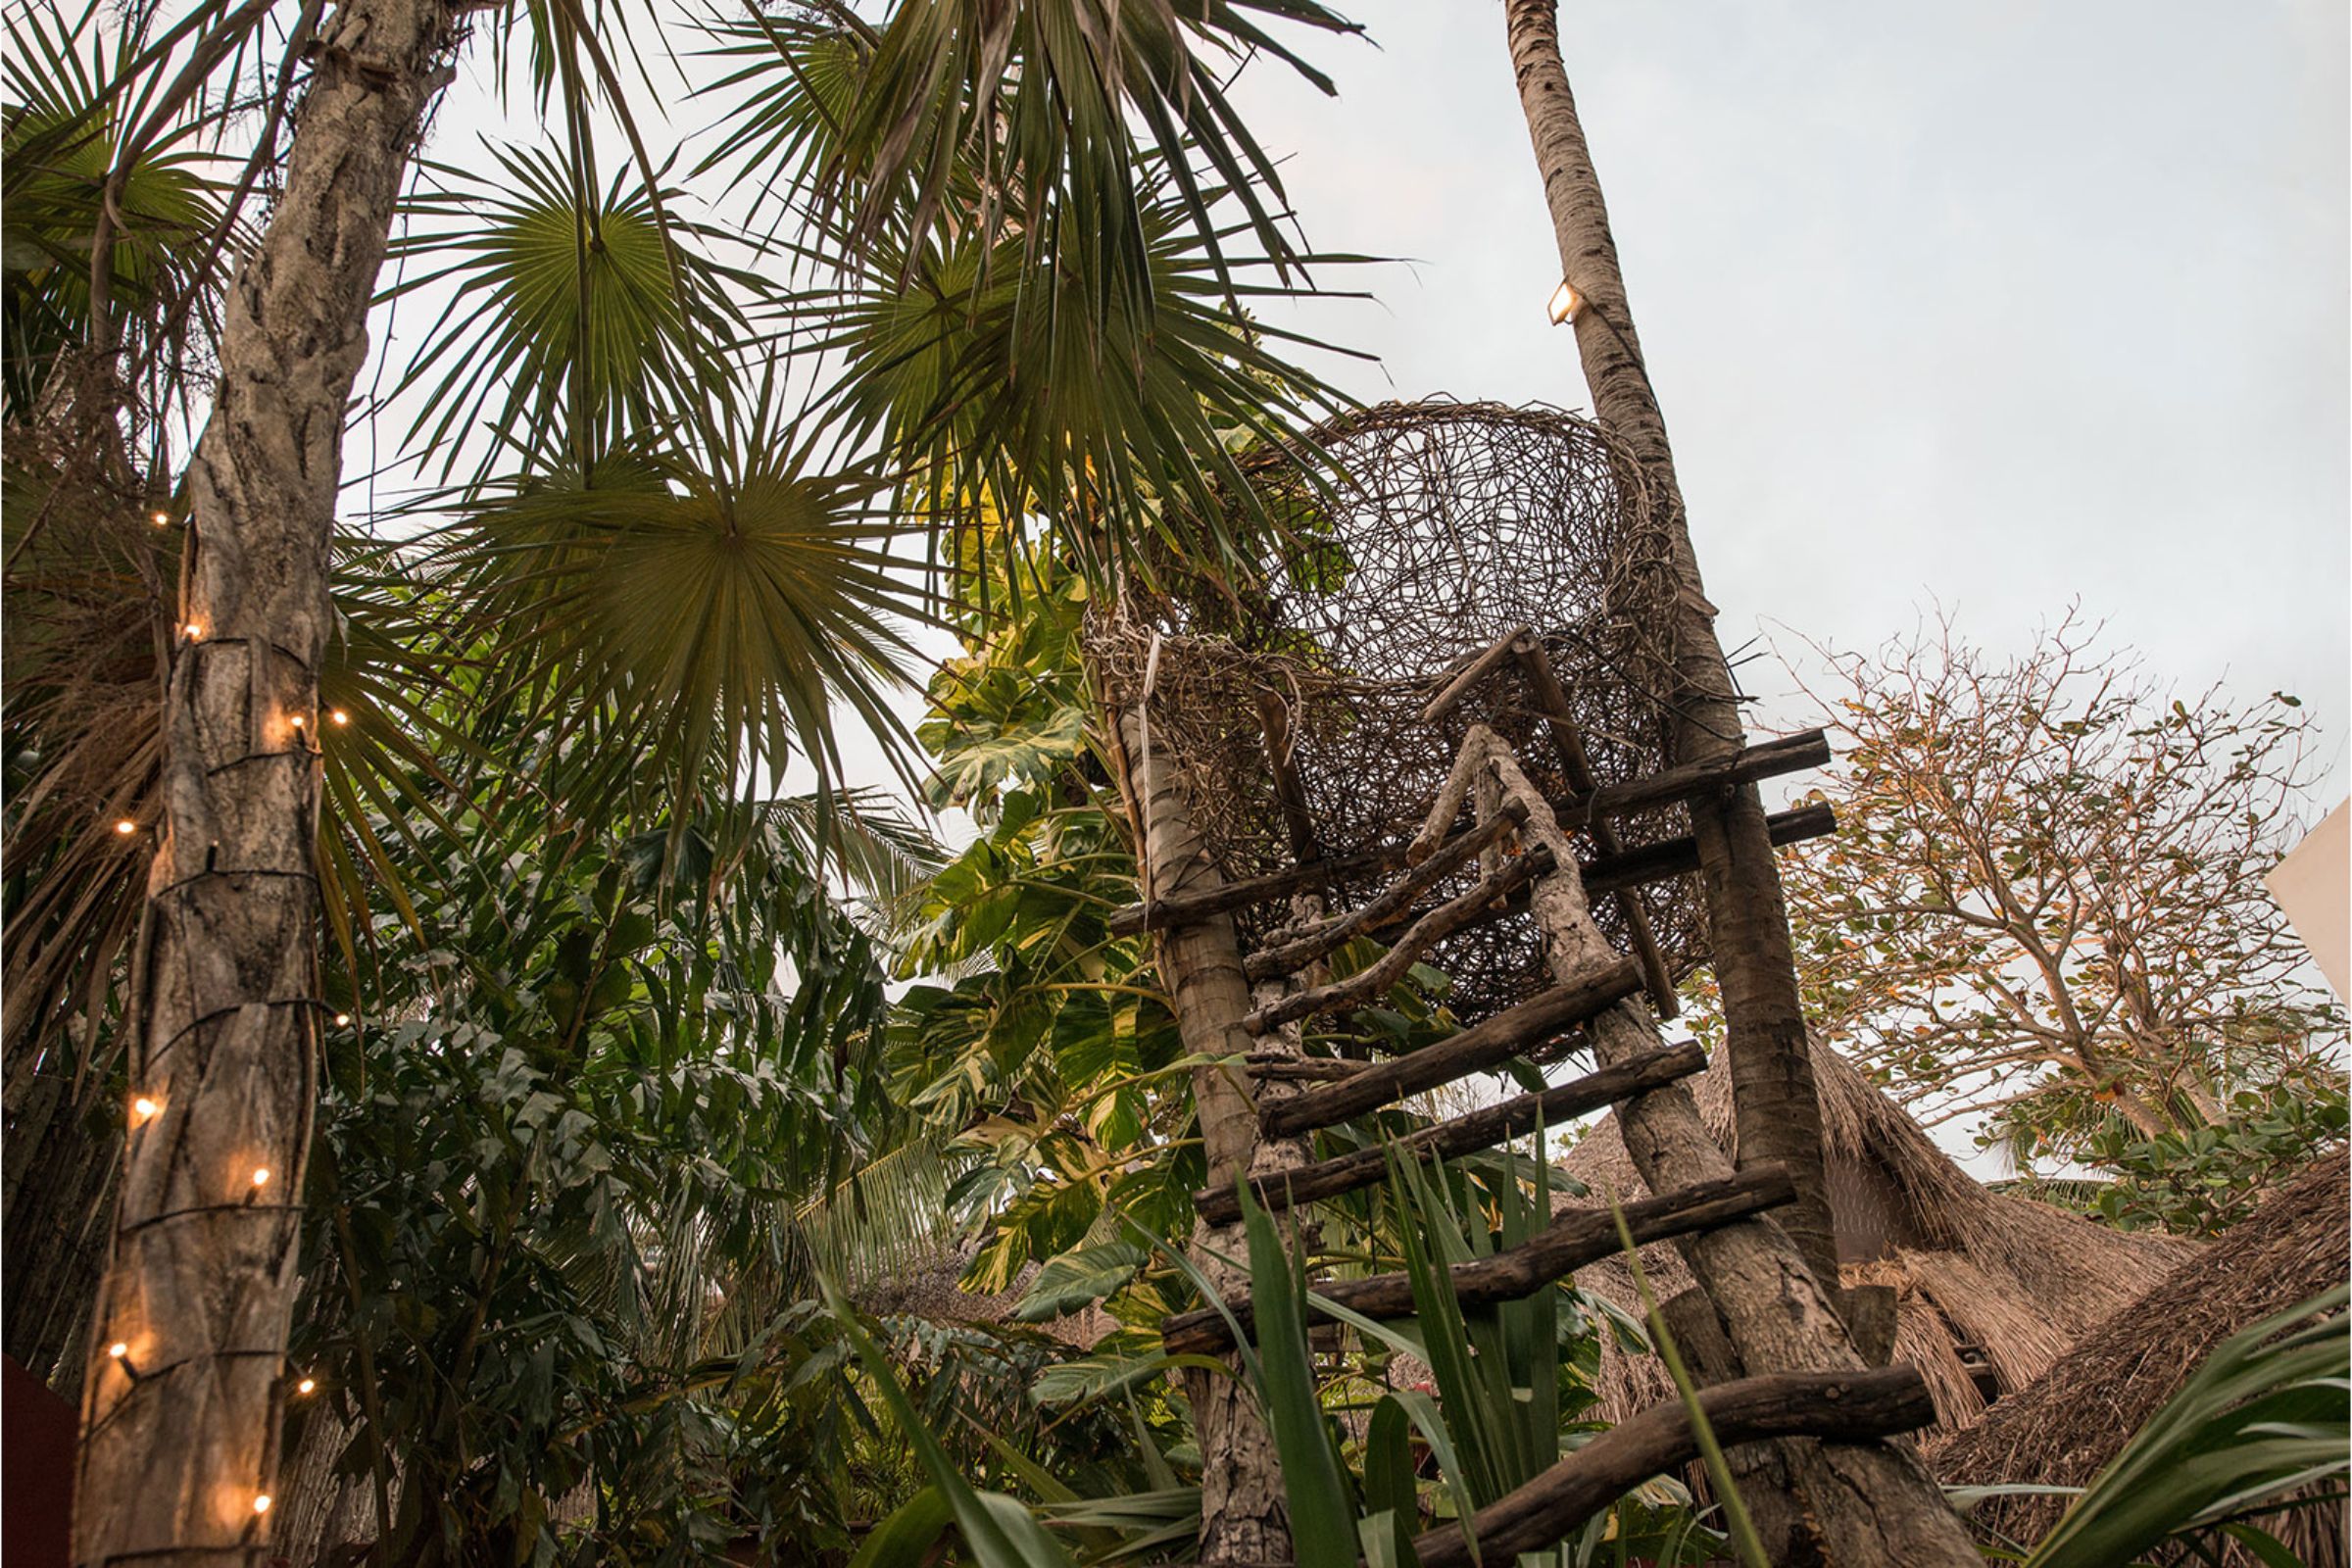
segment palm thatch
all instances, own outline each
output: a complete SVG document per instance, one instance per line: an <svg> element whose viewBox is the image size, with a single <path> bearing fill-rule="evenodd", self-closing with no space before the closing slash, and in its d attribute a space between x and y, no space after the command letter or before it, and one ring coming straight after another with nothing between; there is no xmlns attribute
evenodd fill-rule
<svg viewBox="0 0 2352 1568"><path fill-rule="evenodd" d="M2118 1233L2052 1205L1988 1191L1943 1153L1913 1119L1849 1063L1817 1042L1813 1053L1844 1284L1892 1285L1896 1294L1895 1359L1918 1367L1933 1392L1938 1419L1929 1441L1966 1429L1984 1414L1990 1400L2034 1383L2086 1332L2198 1251L2198 1244L2165 1236ZM1646 1194L1611 1117L1603 1119L1566 1154L1561 1167L1592 1189L1584 1206ZM1675 1393L1655 1356L1626 1354L1608 1346L1600 1366L1598 1416L1619 1421ZM1690 1089L1701 1114L1720 1142L1736 1155L1728 1056L1721 1054ZM1613 1259L1579 1272L1579 1285L1637 1314L1642 1307L1631 1268ZM1641 1254L1661 1302L1693 1283L1678 1253L1661 1244Z"/></svg>
<svg viewBox="0 0 2352 1568"><path fill-rule="evenodd" d="M2083 1336L2077 1348L1934 1457L1939 1478L1952 1485L1987 1485L2024 1480L2066 1487L2087 1484L2221 1342L2233 1333L2321 1294L2352 1275L2346 1209L2352 1202L2352 1164L2341 1149L2317 1163L2211 1247ZM2347 1560L2345 1519L2340 1505L2321 1505L2267 1523L2312 1568L2342 1568ZM2012 1538L2034 1539L2056 1521L2062 1498L2019 1497L1991 1500L1977 1510L1980 1523Z"/></svg>

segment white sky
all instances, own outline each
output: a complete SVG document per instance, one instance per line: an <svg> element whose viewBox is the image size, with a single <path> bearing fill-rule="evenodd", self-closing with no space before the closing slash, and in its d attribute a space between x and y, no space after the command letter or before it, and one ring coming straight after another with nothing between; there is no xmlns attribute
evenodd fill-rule
<svg viewBox="0 0 2352 1568"><path fill-rule="evenodd" d="M1701 564L1730 647L1780 621L1813 637L1874 645L1939 600L1975 641L2015 648L2076 597L2168 680L2302 695L2338 760L2347 716L2347 52L2352 42L2341 3L1985 2L1963 7L1751 0L1742 4L1564 5L1564 53L1611 213L1635 313L1673 437ZM1336 105L1270 69L1253 72L1243 95L1317 245L1414 259L1374 278L1380 304L1301 312L1327 336L1381 354L1381 368L1335 368L1334 378L1364 398L1428 394L1585 405L1570 339L1541 314L1559 271L1494 0L1364 0L1352 9L1379 42L1317 49L1341 89Z"/></svg>

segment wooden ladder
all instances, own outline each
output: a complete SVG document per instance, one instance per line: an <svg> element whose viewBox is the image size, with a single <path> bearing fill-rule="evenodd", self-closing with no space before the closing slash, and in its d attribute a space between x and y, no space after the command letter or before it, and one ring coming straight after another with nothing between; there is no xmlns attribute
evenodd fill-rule
<svg viewBox="0 0 2352 1568"><path fill-rule="evenodd" d="M1258 1128L1267 1145L1299 1139L1582 1034L1599 1064L1577 1079L1432 1124L1384 1145L1254 1173L1246 1182L1257 1203L1278 1212L1377 1185L1395 1156L1423 1161L1480 1152L1605 1107L1684 1148L1643 1172L1657 1194L1618 1205L1637 1244L1745 1232L1747 1250L1796 1255L1784 1235L1755 1219L1794 1196L1788 1173L1775 1165L1734 1171L1700 1125L1680 1083L1706 1064L1695 1043L1662 1044L1650 1011L1673 1015L1673 979L1634 889L1696 864L1688 840L1628 850L1613 825L1617 816L1826 762L1829 749L1819 730L1747 749L1730 759L1605 787L1597 785L1567 701L1538 642L1522 627L1461 666L1420 715L1434 724L1513 663L1537 698L1568 795L1540 795L1510 748L1488 723L1472 723L1452 775L1416 834L1367 854L1137 906L1113 918L1114 930L1168 926L1368 875L1397 873L1362 904L1278 932L1243 962L1261 999L1239 1025L1250 1037L1374 1003L1445 939L1519 911L1533 914L1555 984L1439 1044L1367 1064L1253 1051L1246 1063L1260 1083L1291 1086L1258 1099ZM1842 1339L1795 1351L1755 1331L1755 1304L1713 1299L1730 1273L1691 1258L1722 1333L1714 1357L1756 1370L1704 1389L1698 1402L1722 1445L1799 1436L1866 1444L1932 1423L1934 1406L1916 1370L1868 1367ZM1488 1561L1554 1544L1647 1477L1692 1461L1699 1450L1686 1407L1676 1399L1617 1425L1470 1521ZM1524 1298L1622 1250L1615 1216L1604 1210L1568 1210L1521 1244L1450 1268L1453 1290L1466 1307ZM1217 1353L1254 1327L1253 1303L1243 1291L1161 1323L1169 1354ZM1324 1302L1378 1320L1415 1312L1409 1277L1396 1273L1320 1283L1308 1315L1328 1320ZM1381 959L1343 980L1309 985L1301 973L1360 936L1386 946ZM1470 1561L1460 1527L1448 1524L1414 1543L1425 1568ZM1239 1184L1194 1195L1202 1221L1220 1227L1240 1219ZM1590 915L1592 896L1613 897L1633 955L1615 954ZM1776 818L1776 843L1831 830L1825 807ZM1595 851L1589 860L1572 854L1562 819L1583 824ZM1476 865L1474 885L1449 898L1432 892ZM1669 1166L1700 1172L1695 1180L1661 1180ZM1296 798L1296 782L1277 777L1278 792Z"/></svg>

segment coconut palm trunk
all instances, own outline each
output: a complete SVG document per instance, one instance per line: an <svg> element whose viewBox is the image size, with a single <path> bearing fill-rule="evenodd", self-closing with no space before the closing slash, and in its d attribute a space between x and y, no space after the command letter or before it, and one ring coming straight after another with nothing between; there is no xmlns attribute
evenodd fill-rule
<svg viewBox="0 0 2352 1568"><path fill-rule="evenodd" d="M1298 1160L1296 1141L1268 1146L1261 1138L1258 1110L1246 1083L1226 1064L1260 1046L1240 1025L1252 1003L1232 919L1220 916L1160 931L1155 958L1189 1055L1217 1063L1194 1069L1193 1085L1210 1187L1229 1189L1243 1176ZM1278 1453L1258 1404L1238 1372L1233 1376L1186 1375L1202 1467L1200 1561L1210 1568L1268 1568L1294 1560ZM1139 708L1113 709L1124 791L1138 834L1151 901L1217 884L1220 874L1195 830L1165 747L1148 745ZM1197 1266L1219 1293L1246 1286L1245 1245L1240 1225L1212 1226L1197 1224L1190 1250Z"/></svg>
<svg viewBox="0 0 2352 1568"><path fill-rule="evenodd" d="M1566 277L1580 301L1571 321L1595 413L1640 460L1651 504L1669 531L1680 579L1677 662L1683 696L1675 722L1679 760L1695 762L1737 751L1743 741L1732 675L1713 627L1714 608L1705 598L1664 424L1636 335L1604 204L1559 52L1556 0L1507 0L1506 17L1512 64ZM1779 1217L1825 1288L1837 1290L1837 1251L1824 1172L1820 1113L1797 989L1785 903L1759 794L1753 785L1690 806L1699 852L1714 965L1727 1018L1739 1163L1779 1162L1790 1170L1798 1197Z"/></svg>
<svg viewBox="0 0 2352 1568"><path fill-rule="evenodd" d="M343 0L324 22L275 209L228 293L215 405L189 477L192 530L165 702L164 808L132 974L131 1122L112 1251L93 1321L75 1523L76 1562L204 1566L265 1557L282 1402L295 1376L283 1359L296 1280L299 1205L315 1102L321 1006L317 990L318 670L329 637L328 558L346 406L366 352L366 322L408 163L445 72L455 16L444 0Z"/></svg>

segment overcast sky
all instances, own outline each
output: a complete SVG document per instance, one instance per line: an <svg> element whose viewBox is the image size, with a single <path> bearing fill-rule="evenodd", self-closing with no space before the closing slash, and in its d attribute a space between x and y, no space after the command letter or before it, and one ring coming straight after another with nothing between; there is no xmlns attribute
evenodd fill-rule
<svg viewBox="0 0 2352 1568"><path fill-rule="evenodd" d="M1780 622L1843 644L1877 644L1939 601L1976 641L2015 648L2076 597L2170 680L2301 694L2326 729L2325 759L2340 763L2348 694L2347 354L2347 21L2341 0L2230 5L2073 0L2060 4L1570 3L1561 8L1566 62L1613 219L1635 315L1673 437L1702 568L1729 647ZM1373 288L1377 304L1309 306L1291 322L1382 356L1380 367L1332 366L1333 379L1365 399L1428 394L1586 406L1569 334L1544 322L1558 263L1508 65L1499 0L1357 0L1372 43L1320 43L1310 54L1339 83L1336 103L1269 66L1249 73L1241 94L1315 244L1411 261L1334 282Z"/></svg>

